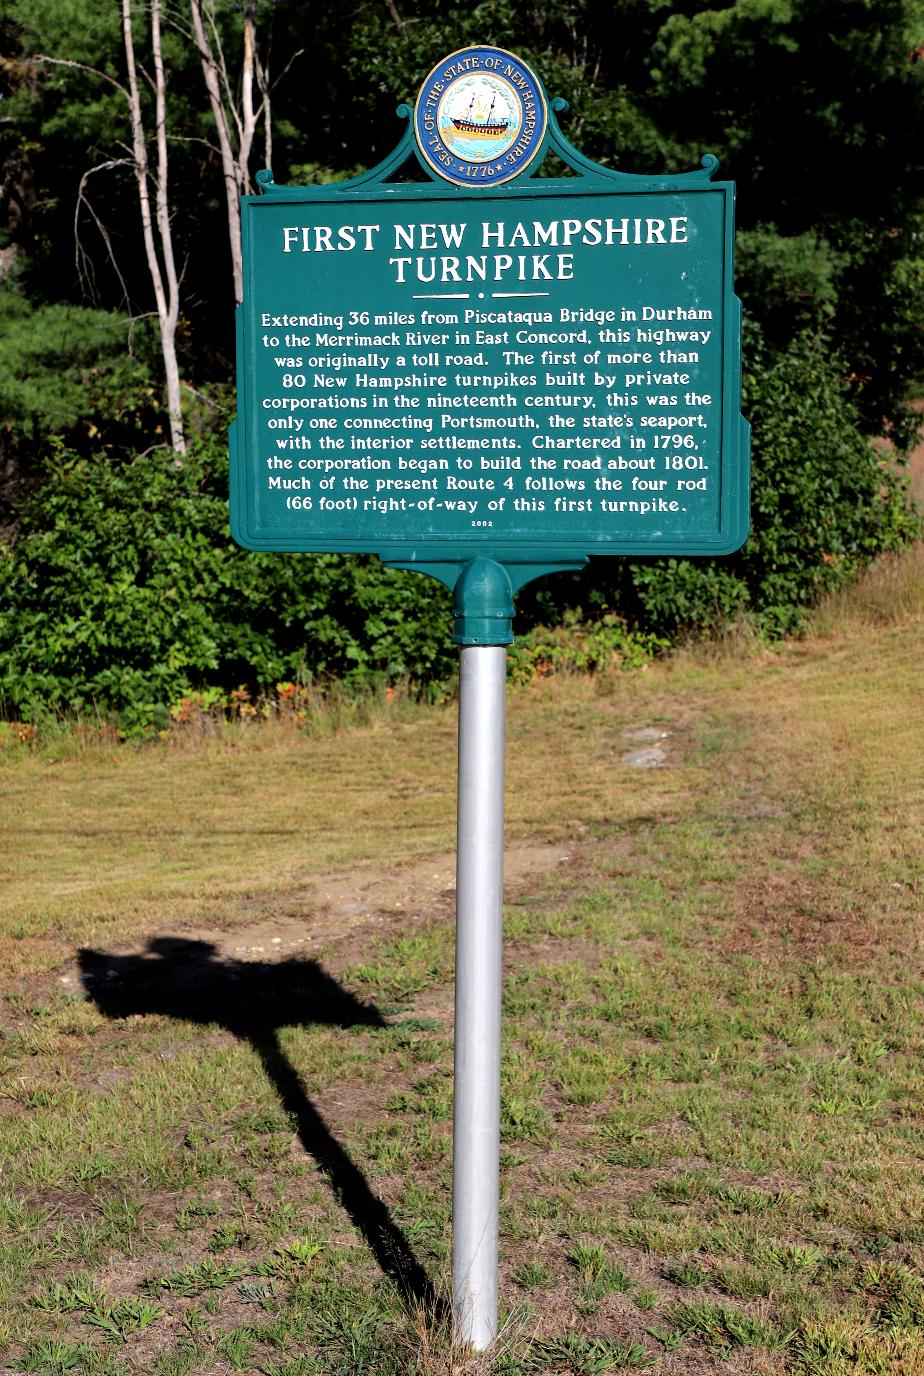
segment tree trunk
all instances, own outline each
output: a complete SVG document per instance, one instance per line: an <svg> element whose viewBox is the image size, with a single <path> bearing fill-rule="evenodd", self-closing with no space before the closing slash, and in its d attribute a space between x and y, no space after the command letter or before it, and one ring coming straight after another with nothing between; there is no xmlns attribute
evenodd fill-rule
<svg viewBox="0 0 924 1376"><path fill-rule="evenodd" d="M243 297L240 195L251 190L248 164L259 112L254 110L253 94L256 65L256 0L249 0L244 9L243 54L240 110L235 108L224 58L213 17L207 8L204 15L202 0L189 0L192 24L212 113L216 124L225 188L228 228L235 302L239 304ZM236 151L232 136L232 120L237 138ZM215 40L214 45L209 36L209 27Z"/></svg>
<svg viewBox="0 0 924 1376"><path fill-rule="evenodd" d="M157 155L157 169L154 178L155 210L152 214L149 180L150 174L135 56L130 0L121 0L123 34L128 76L128 98L132 135L133 156L146 257L156 303L166 380L169 424L172 447L180 455L187 453L182 419L179 374L175 343L179 308L179 286L175 266L169 210L166 123L166 88L162 56L160 25L160 0L151 0L151 39L155 73L155 115ZM163 263L162 269L155 238L155 218Z"/></svg>
<svg viewBox="0 0 924 1376"><path fill-rule="evenodd" d="M252 193L249 165L258 124L262 117L264 130L265 167L272 166L272 146L271 87L268 61L262 61L257 42L257 0L245 0L242 8L243 30L239 98L235 92L226 63L219 30L215 18L213 0L189 0L193 34L199 53L211 111L216 125L225 191L229 240L235 301L240 304L243 296L240 196ZM291 55L282 76L304 50L300 49Z"/></svg>

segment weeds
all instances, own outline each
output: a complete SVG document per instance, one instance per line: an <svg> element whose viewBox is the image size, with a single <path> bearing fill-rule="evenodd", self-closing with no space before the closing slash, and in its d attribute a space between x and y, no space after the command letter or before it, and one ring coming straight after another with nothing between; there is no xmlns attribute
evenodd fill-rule
<svg viewBox="0 0 924 1376"><path fill-rule="evenodd" d="M581 1288L587 1298L594 1300L601 1298L607 1294L628 1291L632 1285L630 1279L622 1269L616 1265L600 1245L582 1244L569 1251L568 1261L577 1271L581 1281Z"/></svg>
<svg viewBox="0 0 924 1376"><path fill-rule="evenodd" d="M657 1359L640 1343L623 1344L604 1338L589 1339L576 1334L570 1334L563 1338L536 1342L526 1359L510 1368L513 1372L540 1373L561 1368L580 1376L600 1376L604 1373L619 1370L643 1370L655 1365Z"/></svg>
<svg viewBox="0 0 924 1376"><path fill-rule="evenodd" d="M788 1339L775 1325L725 1305L718 1305L705 1302L689 1302L678 1307L673 1314L674 1331L685 1334L694 1334L710 1347L721 1351L729 1348L751 1346L762 1348L778 1347Z"/></svg>
<svg viewBox="0 0 924 1376"><path fill-rule="evenodd" d="M552 1280L552 1275L549 1269L539 1261L533 1260L522 1265L514 1273L514 1279L518 1285L525 1289L548 1287Z"/></svg>
<svg viewBox="0 0 924 1376"><path fill-rule="evenodd" d="M144 1284L144 1288L149 1294L168 1293L185 1297L197 1296L212 1290L223 1289L247 1274L248 1266L242 1262L217 1263L207 1256L199 1263L170 1274L148 1279Z"/></svg>

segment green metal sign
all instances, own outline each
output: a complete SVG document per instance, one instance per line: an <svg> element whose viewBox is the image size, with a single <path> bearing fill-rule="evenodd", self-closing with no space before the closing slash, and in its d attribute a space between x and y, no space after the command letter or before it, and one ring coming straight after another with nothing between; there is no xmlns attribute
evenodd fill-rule
<svg viewBox="0 0 924 1376"><path fill-rule="evenodd" d="M327 187L276 187L270 171L257 175L262 195L242 199L244 298L237 315L238 415L231 431L231 526L238 543L256 550L375 553L390 565L423 571L453 588L460 665L455 1086L453 1120L453 1313L456 1339L483 1352L497 1334L505 655L517 588L546 572L582 566L590 555L721 555L742 545L748 526L748 427L740 415L740 306L733 292L733 186L711 181L718 161L707 154L700 169L672 177L633 176L592 164L564 138L557 122L565 102L547 101L535 73L514 54L479 45L450 55L428 73L394 155L362 177ZM569 176L536 177L548 152L555 152ZM413 159L427 180L392 180Z"/></svg>
<svg viewBox="0 0 924 1376"><path fill-rule="evenodd" d="M711 181L718 161L707 154L700 169L672 177L633 176L593 164L567 141L556 122L566 103L546 100L528 67L500 49L480 48L449 58L429 75L414 110L398 108L410 126L391 158L360 178L324 187L276 186L269 172L258 174L261 195L243 198L244 301L238 310L238 417L231 431L233 535L242 546L258 550L373 552L392 565L417 567L454 586L459 569L475 558L514 567L514 587L550 567L580 566L589 555L718 555L738 549L748 530L748 426L740 415L740 305L733 292L733 184ZM559 178L535 176L549 150L573 173ZM393 182L395 173L415 157L427 181Z"/></svg>

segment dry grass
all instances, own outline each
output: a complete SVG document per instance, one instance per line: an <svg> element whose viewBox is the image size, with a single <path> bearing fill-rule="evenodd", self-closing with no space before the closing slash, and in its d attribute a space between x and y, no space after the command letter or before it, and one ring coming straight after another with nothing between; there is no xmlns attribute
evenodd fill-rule
<svg viewBox="0 0 924 1376"><path fill-rule="evenodd" d="M201 736L193 748L185 736L139 748L85 745L78 753L9 755L0 762L0 926L14 936L12 974L51 968L82 942L123 939L126 934L202 922L216 927L234 921L244 906L286 892L295 892L337 865L405 862L454 845L456 708L422 709L411 718L385 715L369 726L312 736L279 722ZM507 835L555 838L574 833L600 816L628 815L648 805L648 794L670 799L681 791L675 776L660 775L645 784L644 802L626 795L613 764L622 748L613 706L625 693L618 682L613 696L589 679L537 685L536 691L513 691L510 704Z"/></svg>
<svg viewBox="0 0 924 1376"><path fill-rule="evenodd" d="M182 733L140 748L119 746L79 732L56 751L6 751L0 758L4 805L0 822L0 929L13 939L7 970L15 975L50 969L81 943L122 940L133 933L192 925L233 926L252 907L303 891L317 876L340 866L406 862L451 849L454 842L455 706L416 709L399 703L379 711L366 725L307 732L286 721ZM678 655L641 673L601 678L558 677L509 693L507 837L565 840L604 820L631 828L643 817L667 822L688 812L701 778L702 765L632 774L619 765L631 728L667 722L677 747L692 733L709 733L703 718L737 718L766 741L778 735L779 759L812 759L818 788L830 771L834 789L870 773L913 767L922 712L917 648L924 610L924 544L899 558L884 559L818 610L808 639L772 649L741 635Z"/></svg>
<svg viewBox="0 0 924 1376"><path fill-rule="evenodd" d="M349 935L329 921L322 963L252 955L227 962L147 943L209 926L241 931L257 912L297 922L312 881L334 864L419 874L419 858L452 848L456 720L452 708L385 713L361 727L314 737L279 725L133 749L83 746L68 758L12 751L3 762L3 933L11 960L0 1042L0 1150L8 1166L0 1213L0 1337L29 1369L92 1376L213 1376L233 1370L291 1376L326 1373L540 1376L647 1368L662 1376L880 1376L924 1371L924 1160L921 1147L924 819L920 551L827 611L810 638L742 655L685 653L638 675L544 681L511 693L507 760L509 837L565 842L573 863L535 878L507 909L501 1298L513 1319L492 1362L461 1357L426 1303L408 1308L380 1265L381 1209L443 1293L448 1265L452 935L446 902L410 885L404 907ZM52 973L82 942L98 947L90 998ZM666 767L639 771L624 763L640 728L663 733ZM126 1330L118 1346L99 1321Z"/></svg>
<svg viewBox="0 0 924 1376"><path fill-rule="evenodd" d="M924 615L924 543L918 543L908 551L882 557L848 585L826 598L815 612L811 622L811 632L817 635L829 637L918 618Z"/></svg>

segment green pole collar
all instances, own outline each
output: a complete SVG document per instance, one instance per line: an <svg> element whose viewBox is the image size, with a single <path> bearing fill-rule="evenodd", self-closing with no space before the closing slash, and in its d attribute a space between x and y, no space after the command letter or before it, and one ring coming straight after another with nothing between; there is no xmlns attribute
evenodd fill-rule
<svg viewBox="0 0 924 1376"><path fill-rule="evenodd" d="M505 646L513 643L512 619L514 614L512 582L505 567L488 558L476 557L464 565L454 586L453 607L455 622L453 643L465 646Z"/></svg>

